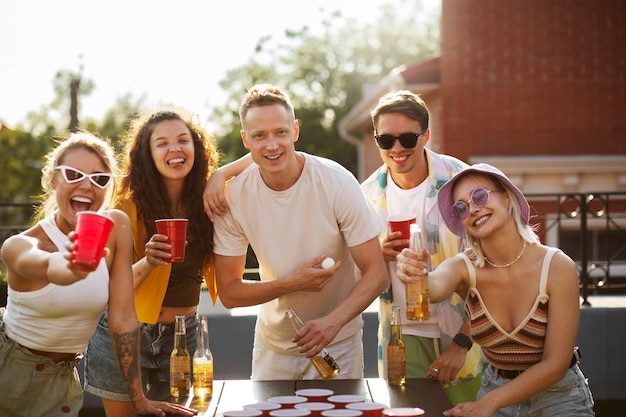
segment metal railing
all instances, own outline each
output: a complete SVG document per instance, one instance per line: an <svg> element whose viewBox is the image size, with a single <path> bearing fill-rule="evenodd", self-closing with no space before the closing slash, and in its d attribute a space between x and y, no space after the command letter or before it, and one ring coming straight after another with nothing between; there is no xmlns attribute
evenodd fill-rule
<svg viewBox="0 0 626 417"><path fill-rule="evenodd" d="M531 223L537 225L537 231L543 243L560 248L576 262L578 267L580 288L583 305L589 305L588 298L589 294L626 294L626 193L606 192L591 193L551 194L530 194L526 196L536 217L531 218Z"/></svg>
<svg viewBox="0 0 626 417"><path fill-rule="evenodd" d="M588 298L589 294L626 294L626 193L606 192L596 193L548 194L526 194L531 206L531 224L536 225L538 235L544 243L561 249L578 264L580 290L584 305L589 305ZM0 245L8 237L25 229L32 215L35 204L31 203L0 203ZM248 280L258 278L258 266L253 252L249 249L245 273ZM0 262L0 273L4 274L4 265Z"/></svg>

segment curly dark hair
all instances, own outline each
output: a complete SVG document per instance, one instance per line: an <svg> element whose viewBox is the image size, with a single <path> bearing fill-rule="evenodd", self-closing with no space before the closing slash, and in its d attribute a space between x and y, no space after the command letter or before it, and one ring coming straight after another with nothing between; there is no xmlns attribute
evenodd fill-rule
<svg viewBox="0 0 626 417"><path fill-rule="evenodd" d="M195 151L194 163L192 169L185 180L182 194L184 198L182 207L188 218L188 239L198 239L198 258L203 260L203 265L207 264L213 252L213 225L203 210L202 195L209 176L217 169L219 157L214 138L205 131L195 120L191 113L181 108L168 107L147 112L134 119L125 135L126 146L125 159L122 165L123 175L120 198L131 198L137 207L138 215L143 219L149 237L156 232L154 219L175 217L172 211L172 202L166 192L165 182L157 169L151 154L150 139L156 125L161 122L171 120L179 120L185 123L190 130Z"/></svg>

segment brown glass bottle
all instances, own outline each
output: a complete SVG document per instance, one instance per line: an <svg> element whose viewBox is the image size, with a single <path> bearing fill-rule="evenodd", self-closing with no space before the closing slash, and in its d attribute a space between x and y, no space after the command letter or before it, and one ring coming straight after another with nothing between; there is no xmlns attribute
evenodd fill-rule
<svg viewBox="0 0 626 417"><path fill-rule="evenodd" d="M402 328L400 318L400 306L392 306L391 329L391 337L387 347L387 375L389 385L404 385L406 381L406 348L402 338Z"/></svg>
<svg viewBox="0 0 626 417"><path fill-rule="evenodd" d="M419 281L405 284L406 296L406 316L408 320L414 320L421 321L430 319L430 314L429 309L430 303L428 281L428 275L420 277ZM421 251L421 233L419 225L415 224L410 224L410 249L417 252Z"/></svg>
<svg viewBox="0 0 626 417"><path fill-rule="evenodd" d="M341 371L334 359L325 348L314 357L310 358L312 363L322 378L326 380L332 379L335 376ZM304 326L304 323L292 308L288 308L286 312L291 321L294 328L297 331Z"/></svg>
<svg viewBox="0 0 626 417"><path fill-rule="evenodd" d="M194 397L203 400L205 400L212 396L213 376L213 356L210 350L209 345L208 320L206 316L200 316L198 322L197 345L193 357L193 379Z"/></svg>
<svg viewBox="0 0 626 417"><path fill-rule="evenodd" d="M190 356L187 349L186 338L185 316L177 314L176 318L174 334L174 346L170 358L170 393L172 397L187 397L191 389L191 369Z"/></svg>

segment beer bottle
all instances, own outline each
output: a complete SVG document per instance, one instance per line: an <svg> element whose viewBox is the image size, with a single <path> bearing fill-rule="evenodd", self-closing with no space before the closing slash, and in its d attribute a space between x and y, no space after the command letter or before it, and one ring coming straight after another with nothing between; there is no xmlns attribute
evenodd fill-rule
<svg viewBox="0 0 626 417"><path fill-rule="evenodd" d="M206 316L200 316L199 319L197 337L197 347L192 359L193 363L193 381L194 397L204 400L212 396L213 374L213 357L209 347L208 320Z"/></svg>
<svg viewBox="0 0 626 417"><path fill-rule="evenodd" d="M309 358L320 375L325 380L330 380L340 372L340 368L334 359L326 349L322 349L315 357ZM286 312L296 332L305 325L304 323L292 308L288 308Z"/></svg>
<svg viewBox="0 0 626 417"><path fill-rule="evenodd" d="M421 276L418 282L405 283L406 297L406 315L408 320L417 320L421 321L430 319L429 306L429 297L428 276ZM410 224L410 249L417 252L421 251L421 231L419 225L415 224Z"/></svg>
<svg viewBox="0 0 626 417"><path fill-rule="evenodd" d="M392 306L391 327L391 337L387 347L387 367L388 385L404 385L406 381L406 350L405 345L402 339L402 329L400 315L400 306Z"/></svg>
<svg viewBox="0 0 626 417"><path fill-rule="evenodd" d="M170 393L173 398L185 397L189 395L191 387L191 373L190 356L187 349L186 338L185 316L177 314L176 318L174 334L174 346L170 358Z"/></svg>

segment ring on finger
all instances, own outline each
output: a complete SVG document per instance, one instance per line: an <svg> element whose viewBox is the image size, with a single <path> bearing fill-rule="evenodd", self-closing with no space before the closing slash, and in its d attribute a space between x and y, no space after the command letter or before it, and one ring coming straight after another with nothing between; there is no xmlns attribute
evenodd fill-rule
<svg viewBox="0 0 626 417"><path fill-rule="evenodd" d="M439 368L433 368L433 372L436 374L439 374L440 370Z"/></svg>

